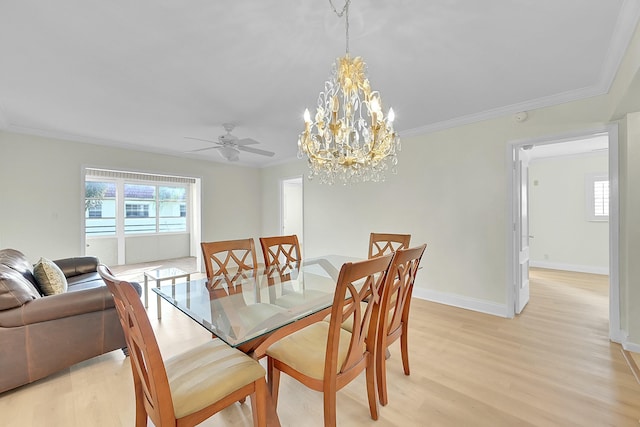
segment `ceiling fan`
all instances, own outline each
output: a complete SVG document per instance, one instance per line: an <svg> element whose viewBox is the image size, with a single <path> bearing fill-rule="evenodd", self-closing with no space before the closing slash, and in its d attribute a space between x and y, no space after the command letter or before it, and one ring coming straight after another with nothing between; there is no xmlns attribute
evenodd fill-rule
<svg viewBox="0 0 640 427"><path fill-rule="evenodd" d="M227 133L218 137L218 141L215 141L192 137L186 137L184 138L212 143L217 145L213 146L194 150L188 152L198 152L213 149L217 149L221 156L228 161L239 161L239 152L242 151L271 157L276 153L247 146L250 145L259 144L259 142L250 138L244 138L240 139L232 134L231 133L235 126L233 123L224 123L223 126Z"/></svg>

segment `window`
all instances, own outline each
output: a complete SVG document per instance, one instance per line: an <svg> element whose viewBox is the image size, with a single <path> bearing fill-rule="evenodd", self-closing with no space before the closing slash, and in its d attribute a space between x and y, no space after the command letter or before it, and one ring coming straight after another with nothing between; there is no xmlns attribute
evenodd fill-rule
<svg viewBox="0 0 640 427"><path fill-rule="evenodd" d="M125 235L167 233L182 233L188 231L188 190L192 179L122 172L87 169L87 175L85 181L85 230L87 236L115 236L117 229L123 230ZM117 215L119 208L124 217L118 220Z"/></svg>
<svg viewBox="0 0 640 427"><path fill-rule="evenodd" d="M88 208L88 217L91 218L101 218L102 216L102 207L100 206L92 206Z"/></svg>
<svg viewBox="0 0 640 427"><path fill-rule="evenodd" d="M87 236L94 236L115 235L116 229L116 187L115 182L85 181L85 230Z"/></svg>
<svg viewBox="0 0 640 427"><path fill-rule="evenodd" d="M186 230L186 198L187 194L186 187L166 186L158 186L158 208L158 232L173 232Z"/></svg>
<svg viewBox="0 0 640 427"><path fill-rule="evenodd" d="M156 216L156 205L157 185L151 185L133 184L124 182L124 195L125 211L124 228L125 234L157 233Z"/></svg>
<svg viewBox="0 0 640 427"><path fill-rule="evenodd" d="M588 221L608 221L609 215L609 184L608 175L601 173L596 174L588 174L585 180L586 184L585 189L586 195L585 199L587 204L586 215Z"/></svg>
<svg viewBox="0 0 640 427"><path fill-rule="evenodd" d="M141 204L126 204L125 206L126 218L133 217L145 217L145 218L149 217L149 206Z"/></svg>

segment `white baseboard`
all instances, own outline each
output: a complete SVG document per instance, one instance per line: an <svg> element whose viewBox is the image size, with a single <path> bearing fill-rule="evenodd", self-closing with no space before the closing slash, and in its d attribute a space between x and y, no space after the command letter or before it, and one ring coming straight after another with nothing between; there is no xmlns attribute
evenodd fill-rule
<svg viewBox="0 0 640 427"><path fill-rule="evenodd" d="M534 267L558 270L578 272L605 275L609 275L609 267L595 266L577 265L544 261L534 260L530 260L529 267Z"/></svg>
<svg viewBox="0 0 640 427"><path fill-rule="evenodd" d="M463 296L414 287L413 292L413 297L452 306L502 317L508 318L506 306L505 304L500 304Z"/></svg>
<svg viewBox="0 0 640 427"><path fill-rule="evenodd" d="M630 342L626 339L622 342L622 346L625 350L630 351L636 353L640 353L640 344Z"/></svg>

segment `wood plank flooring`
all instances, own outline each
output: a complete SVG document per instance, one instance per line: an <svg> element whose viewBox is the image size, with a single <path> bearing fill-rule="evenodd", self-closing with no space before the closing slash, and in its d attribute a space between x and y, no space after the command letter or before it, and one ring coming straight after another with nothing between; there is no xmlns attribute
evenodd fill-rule
<svg viewBox="0 0 640 427"><path fill-rule="evenodd" d="M532 269L531 300L520 317L509 320L416 299L412 302L410 337L411 376L404 376L397 343L393 345L388 366L389 404L381 408L378 422L369 419L364 375L338 393L338 425L346 426L638 426L640 417L640 387L623 356L620 346L608 341L608 285L606 276ZM134 421L134 399L129 360L118 350L72 367L40 381L0 395L0 425L8 427L39 426L132 426ZM148 311L164 356L168 357L211 338L205 330L163 302L161 321L156 319L154 294ZM322 426L322 396L282 375L278 412L283 426L302 427ZM206 426L251 426L250 404L235 404L201 425ZM142 274L140 269L129 274Z"/></svg>

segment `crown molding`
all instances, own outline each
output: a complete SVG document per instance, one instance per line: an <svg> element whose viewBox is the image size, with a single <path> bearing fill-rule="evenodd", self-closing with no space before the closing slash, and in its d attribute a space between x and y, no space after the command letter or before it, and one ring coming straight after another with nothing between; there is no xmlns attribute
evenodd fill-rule
<svg viewBox="0 0 640 427"><path fill-rule="evenodd" d="M178 153L174 151L159 148L151 146L143 146L111 139L99 138L54 130L45 129L9 124L4 130L18 134L28 135L67 141L103 146L109 148L117 148L121 149L169 156L222 164L229 164L229 162L223 159L203 158L194 156L193 153ZM232 166L255 168L258 166L242 161L236 161ZM0 123L0 130L2 128Z"/></svg>
<svg viewBox="0 0 640 427"><path fill-rule="evenodd" d="M565 92L502 107L438 122L415 128L404 130L401 133L401 137L421 135L464 125L514 114L518 112L538 109L584 99L605 94L608 91L598 85Z"/></svg>
<svg viewBox="0 0 640 427"><path fill-rule="evenodd" d="M619 68L631 42L634 32L640 20L640 1L636 0L624 0L617 21L601 74L601 85L605 93L609 91L614 81Z"/></svg>

